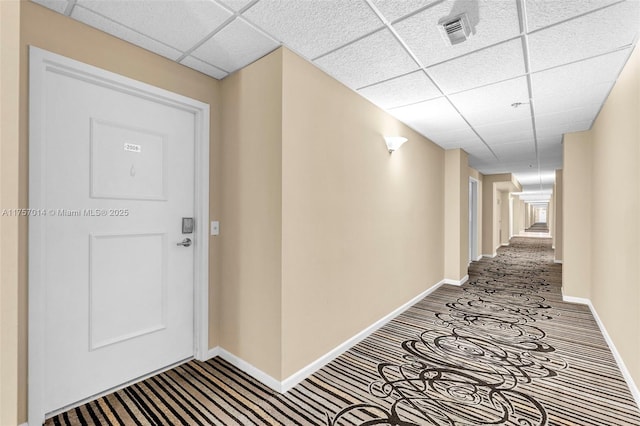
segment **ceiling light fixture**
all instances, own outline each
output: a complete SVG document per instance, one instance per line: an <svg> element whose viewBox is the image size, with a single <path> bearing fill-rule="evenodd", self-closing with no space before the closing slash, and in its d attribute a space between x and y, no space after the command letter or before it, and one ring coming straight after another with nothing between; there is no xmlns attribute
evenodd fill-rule
<svg viewBox="0 0 640 426"><path fill-rule="evenodd" d="M387 147L390 154L394 151L400 148L408 139L404 137L400 136L384 136L385 142Z"/></svg>

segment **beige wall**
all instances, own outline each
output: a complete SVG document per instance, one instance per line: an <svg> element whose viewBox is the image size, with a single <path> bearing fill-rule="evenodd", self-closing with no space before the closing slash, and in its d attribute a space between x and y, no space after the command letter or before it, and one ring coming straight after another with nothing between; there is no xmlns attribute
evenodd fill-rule
<svg viewBox="0 0 640 426"><path fill-rule="evenodd" d="M523 203L517 195L512 196L513 202L513 231L514 235L518 235L523 229Z"/></svg>
<svg viewBox="0 0 640 426"><path fill-rule="evenodd" d="M222 84L223 106L223 230L221 309L221 347L277 379L286 379L420 293L443 279L444 151L285 48L275 52L225 79ZM408 136L409 141L391 156L387 151L382 135Z"/></svg>
<svg viewBox="0 0 640 426"><path fill-rule="evenodd" d="M223 182L221 228L221 280L223 284L220 292L221 346L230 352L275 378L281 378L281 341L282 184L282 51L279 50L222 80L222 137L224 144L222 155L222 178Z"/></svg>
<svg viewBox="0 0 640 426"><path fill-rule="evenodd" d="M554 189L554 234L555 256L555 260L559 262L563 262L563 214L564 216L563 207L563 170L556 170Z"/></svg>
<svg viewBox="0 0 640 426"><path fill-rule="evenodd" d="M477 189L477 223L478 231L476 251L479 257L483 253L482 249L483 233L482 234L483 222L483 184L483 180L484 176L479 172L473 168L469 167L468 172L469 177L474 179L478 182Z"/></svg>
<svg viewBox="0 0 640 426"><path fill-rule="evenodd" d="M497 247L500 247L499 235L500 217L501 213L500 208L500 195L495 183L500 182L507 182L511 181L511 174L496 174L494 175L484 175L483 180L482 203L482 249L481 253L485 256L491 256L495 255Z"/></svg>
<svg viewBox="0 0 640 426"><path fill-rule="evenodd" d="M283 50L282 224L282 291L283 357L282 377L287 377L334 348L443 278L443 249L444 151L288 50ZM410 140L390 156L382 135L402 135Z"/></svg>
<svg viewBox="0 0 640 426"><path fill-rule="evenodd" d="M444 272L445 278L456 281L460 280L467 275L469 244L469 177L468 154L459 148L445 151L445 172L444 211L444 255L445 261Z"/></svg>
<svg viewBox="0 0 640 426"><path fill-rule="evenodd" d="M2 55L2 82L16 79L15 73L19 72L19 110L15 109L15 93L2 87L2 148L1 152L2 182L2 208L27 207L28 157L28 45L32 45L211 104L211 187L211 218L219 217L220 193L219 82L211 78L30 2L20 2L20 27L19 66L13 61L15 57ZM15 221L2 218L2 244L1 259L2 281L0 290L2 297L2 378L0 384L2 405L2 426L26 421L27 310L27 223L24 219L17 227ZM12 20L8 14L16 7L16 3L2 1L2 17L3 49L15 42L15 15ZM210 242L210 296L215 299L218 291L219 243L213 238ZM216 311L210 309L210 346L218 345ZM14 30L12 41L3 34ZM17 111L19 111L19 128L15 128ZM15 387L16 371L18 383ZM5 375L4 371L13 371ZM18 412L16 421L14 413Z"/></svg>
<svg viewBox="0 0 640 426"><path fill-rule="evenodd" d="M505 191L500 191L500 222L500 232L499 236L500 240L500 245L508 245L510 237L510 196L509 192Z"/></svg>
<svg viewBox="0 0 640 426"><path fill-rule="evenodd" d="M24 335L24 324L20 324L19 302L24 296L24 289L20 288L20 283L24 284L25 278L20 256L25 239L24 233L20 235L19 228L24 232L24 224L19 224L18 218L2 216L0 224L0 425L14 425L24 420L25 401L24 396L26 379L24 362L19 357L24 353L25 345L20 339L20 334ZM18 184L21 174L18 160L24 147L19 144L19 111L20 95L19 90L20 32L20 2L0 1L0 204L0 210L25 206L24 181L22 189Z"/></svg>
<svg viewBox="0 0 640 426"><path fill-rule="evenodd" d="M563 148L564 152L563 177L563 211L564 215L563 238L564 243L563 284L564 294L576 297L591 298L591 269L586 265L591 265L591 217L592 213L591 206L592 170L591 159L591 132L578 132L564 135Z"/></svg>
<svg viewBox="0 0 640 426"><path fill-rule="evenodd" d="M640 80L640 51L635 49L590 131L565 135L565 162L563 170L564 256L563 279L567 296L589 297L636 383L640 383L640 265L640 228L638 220L640 216Z"/></svg>
<svg viewBox="0 0 640 426"><path fill-rule="evenodd" d="M637 383L640 383L640 275L640 229L639 225L640 207L640 49L635 49L592 128L592 248L592 287L591 296L594 305Z"/></svg>

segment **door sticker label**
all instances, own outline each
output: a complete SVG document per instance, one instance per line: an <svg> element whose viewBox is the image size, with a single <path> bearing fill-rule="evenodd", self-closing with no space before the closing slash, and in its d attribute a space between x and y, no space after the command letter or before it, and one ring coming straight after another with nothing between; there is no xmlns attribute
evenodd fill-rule
<svg viewBox="0 0 640 426"><path fill-rule="evenodd" d="M124 145L124 151L139 153L141 153L141 145L133 144L134 143L125 142Z"/></svg>

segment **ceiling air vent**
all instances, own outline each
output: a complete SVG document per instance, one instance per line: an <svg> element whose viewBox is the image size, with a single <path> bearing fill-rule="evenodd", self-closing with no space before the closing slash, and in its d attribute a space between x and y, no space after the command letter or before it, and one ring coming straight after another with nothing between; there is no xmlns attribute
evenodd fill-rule
<svg viewBox="0 0 640 426"><path fill-rule="evenodd" d="M462 14L452 18L447 18L439 22L439 27L444 39L451 45L455 45L463 42L467 40L471 33L470 28L469 21L466 14Z"/></svg>

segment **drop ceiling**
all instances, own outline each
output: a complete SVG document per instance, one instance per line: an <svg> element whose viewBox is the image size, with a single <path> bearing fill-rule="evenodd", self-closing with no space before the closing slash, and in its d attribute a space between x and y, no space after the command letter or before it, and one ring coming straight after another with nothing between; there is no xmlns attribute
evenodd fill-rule
<svg viewBox="0 0 640 426"><path fill-rule="evenodd" d="M32 0L37 3L220 80L283 44L445 149L461 148L469 153L470 165L485 174L513 172L532 201L547 198L554 181L554 170L562 168L562 134L589 129L635 45L640 27L640 0L86 0ZM471 34L465 42L452 46L442 36L438 23L466 12Z"/></svg>

